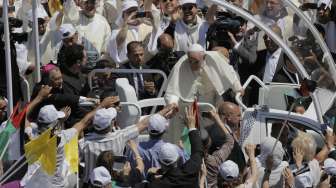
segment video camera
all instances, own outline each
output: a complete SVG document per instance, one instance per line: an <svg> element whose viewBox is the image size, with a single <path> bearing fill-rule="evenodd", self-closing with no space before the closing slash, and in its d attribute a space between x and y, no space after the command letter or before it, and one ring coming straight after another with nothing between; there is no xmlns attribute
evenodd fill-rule
<svg viewBox="0 0 336 188"><path fill-rule="evenodd" d="M223 12L218 12L217 15L217 19L209 28L207 34L207 42L209 42L208 50L215 46L222 46L226 48L231 49L233 48L233 43L230 38L228 34L228 32L232 33L233 35L237 34L240 30L240 26L242 25L244 21L241 17L233 15L229 13Z"/></svg>
<svg viewBox="0 0 336 188"><path fill-rule="evenodd" d="M297 50L302 57L308 57L312 55L311 52L312 51L319 59L319 57L323 57L323 52L322 50L317 43L316 43L314 38L309 37L303 38L305 39L300 39L296 36L291 36L288 40L292 42L292 46Z"/></svg>
<svg viewBox="0 0 336 188"><path fill-rule="evenodd" d="M9 25L10 39L12 42L16 42L20 43L24 42L28 40L28 34L27 32L13 33L14 28L18 28L22 27L23 21L19 19L11 17L9 17L8 22L9 20ZM0 35L1 39L4 33L4 24L1 20L0 23Z"/></svg>

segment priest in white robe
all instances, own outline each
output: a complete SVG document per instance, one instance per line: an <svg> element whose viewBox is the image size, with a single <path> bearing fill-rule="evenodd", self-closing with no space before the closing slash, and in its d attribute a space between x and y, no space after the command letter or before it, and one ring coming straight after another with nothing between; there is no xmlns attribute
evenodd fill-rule
<svg viewBox="0 0 336 188"><path fill-rule="evenodd" d="M97 61L106 51L106 44L110 35L111 35L111 30L110 26L105 18L101 15L96 12L96 4L95 0L80 0L81 9L75 4L74 0L68 0L63 4L64 8L64 15L61 23L69 23L73 24L78 32L85 49L86 53L88 57L88 61L89 63Z"/></svg>
<svg viewBox="0 0 336 188"><path fill-rule="evenodd" d="M227 90L231 88L234 92L238 92L245 93L241 85L238 77L232 66L228 64L228 59L214 51L205 51L201 45L197 44L193 44L189 49L187 54L180 59L174 67L168 79L168 84L165 96L166 103L175 105L179 110L180 114L175 117L179 117L183 114L185 107L191 104L194 100L196 95L198 97L198 101L204 103L208 103L215 106L222 100L222 95ZM183 128L182 123L176 118L171 124L168 130L168 133L166 139L176 143L179 141Z"/></svg>
<svg viewBox="0 0 336 188"><path fill-rule="evenodd" d="M136 41L147 43L146 41L149 37L149 36L152 31L152 27L143 21L147 18L137 18L138 8L138 2L134 0L124 0L122 6L122 10L116 22L119 27L118 29L113 30L111 35L108 41L107 48L108 53L115 63L119 64L128 61L127 54L127 45L129 42ZM145 57L145 61L150 59L149 57ZM146 8L145 6L145 10L148 10L152 7ZM149 53L144 53L147 54Z"/></svg>

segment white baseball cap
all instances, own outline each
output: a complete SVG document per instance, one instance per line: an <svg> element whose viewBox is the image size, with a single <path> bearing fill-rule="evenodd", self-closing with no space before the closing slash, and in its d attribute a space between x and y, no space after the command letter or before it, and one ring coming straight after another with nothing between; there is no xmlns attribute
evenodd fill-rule
<svg viewBox="0 0 336 188"><path fill-rule="evenodd" d="M62 24L59 29L62 34L62 39L64 39L72 37L77 31L72 24Z"/></svg>
<svg viewBox="0 0 336 188"><path fill-rule="evenodd" d="M177 161L179 156L178 153L176 146L170 143L166 143L161 146L158 157L159 157L159 161L163 164L167 166L171 165L172 164Z"/></svg>
<svg viewBox="0 0 336 188"><path fill-rule="evenodd" d="M111 108L106 109L106 108L101 109L97 110L97 111L94 117L93 121L94 129L99 130L97 131L103 130L107 128L111 125L112 120L116 119L117 113L116 109L111 107Z"/></svg>
<svg viewBox="0 0 336 188"><path fill-rule="evenodd" d="M196 0L180 0L180 4L181 6L185 4L189 4L187 3L192 4L197 4Z"/></svg>
<svg viewBox="0 0 336 188"><path fill-rule="evenodd" d="M195 43L196 44L193 44L189 47L188 52L204 52L205 51L203 47L199 44Z"/></svg>
<svg viewBox="0 0 336 188"><path fill-rule="evenodd" d="M239 177L239 169L238 165L234 162L230 160L228 160L226 161L220 165L219 170L220 174L224 180L230 180L235 179Z"/></svg>
<svg viewBox="0 0 336 188"><path fill-rule="evenodd" d="M149 134L154 134L152 135L160 134L164 132L168 126L169 122L166 118L159 114L154 114L156 115L151 116L149 120L149 124L148 128Z"/></svg>
<svg viewBox="0 0 336 188"><path fill-rule="evenodd" d="M325 4L325 9L329 8L330 10L332 5L332 0L319 0L317 4L319 8L322 4Z"/></svg>
<svg viewBox="0 0 336 188"><path fill-rule="evenodd" d="M325 160L324 163L324 170L327 174L332 175L336 175L336 160L332 159L333 158L329 158Z"/></svg>
<svg viewBox="0 0 336 188"><path fill-rule="evenodd" d="M105 186L112 182L110 173L109 172L105 167L101 166L99 167L94 168L90 175L90 181L92 185L99 187Z"/></svg>
<svg viewBox="0 0 336 188"><path fill-rule="evenodd" d="M63 118L65 117L65 113L56 109L54 105L48 105L44 106L40 109L37 120L39 123L43 123L47 124L52 123L61 118Z"/></svg>

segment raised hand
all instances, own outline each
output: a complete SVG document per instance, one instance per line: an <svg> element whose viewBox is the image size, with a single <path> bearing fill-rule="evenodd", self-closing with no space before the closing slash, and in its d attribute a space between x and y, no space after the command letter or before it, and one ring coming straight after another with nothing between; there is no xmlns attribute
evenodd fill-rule
<svg viewBox="0 0 336 188"><path fill-rule="evenodd" d="M295 163L298 169L302 166L302 164L304 153L302 149L298 147L296 147L295 149L294 147L293 156L293 157L295 161Z"/></svg>
<svg viewBox="0 0 336 188"><path fill-rule="evenodd" d="M250 157L249 158L255 157L255 153L256 145L254 144L247 144L245 147L246 154Z"/></svg>
<svg viewBox="0 0 336 188"><path fill-rule="evenodd" d="M42 99L48 98L50 95L50 94L52 87L51 87L47 85L42 85L40 90L38 94L38 98L39 97Z"/></svg>
<svg viewBox="0 0 336 188"><path fill-rule="evenodd" d="M196 128L196 120L194 111L192 105L190 106L185 108L185 116L186 124L189 129Z"/></svg>

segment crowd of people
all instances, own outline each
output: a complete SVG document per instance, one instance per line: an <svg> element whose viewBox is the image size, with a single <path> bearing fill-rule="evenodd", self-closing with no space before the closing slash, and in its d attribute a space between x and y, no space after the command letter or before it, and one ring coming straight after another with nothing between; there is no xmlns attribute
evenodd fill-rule
<svg viewBox="0 0 336 188"><path fill-rule="evenodd" d="M242 143L242 110L235 100L235 96L239 94L247 106L258 104L259 86L254 82L244 89L243 85L252 74L265 83L275 82L300 85L314 84L335 93L336 88L328 58L304 22L280 0L225 0L252 15L270 28L298 57L300 64L311 77L309 81L274 40L249 21L222 7L205 0L59 0L37 1L36 15L38 23L39 58L36 58L33 29L33 15L31 2L26 0L9 0L9 16L13 98L13 104L19 104L20 111L25 111L24 124L10 137L5 150L1 152L1 166L0 187L22 187L33 188L40 187L101 187L206 188L234 188L239 187L252 188L336 188L336 165L335 134L329 129L323 132L324 146L318 147L315 138L302 127L294 126L286 122L273 122L269 137L262 138L260 144ZM314 25L329 49L332 58L336 61L336 2L332 0L295 0L293 1ZM131 125L124 125L118 118L124 107L120 95L117 91L117 79L126 79L139 100L157 98L163 86L165 105L156 111L150 107L142 109L142 117ZM46 165L40 159L31 164L31 155L27 154L27 144L47 134L56 139L55 169L52 173L46 172ZM8 104L6 74L5 42L0 41L0 60L0 135L8 126L12 116L7 110ZM303 97L296 103L288 103L288 109L299 114L304 114L312 100L302 91L296 91ZM77 171L72 173L73 164L66 160L69 142L78 137L77 151L71 155L78 155ZM19 163L23 154L29 162L4 181L6 171ZM93 69L118 70L137 70L133 73L98 73L91 77L87 76ZM329 127L336 130L336 112L332 109L327 112ZM24 102L26 93L21 87L22 80L28 80L31 87L31 98ZM217 108L201 113L196 102L207 103ZM167 82L158 74L140 72L148 69L160 70L168 76ZM33 80L38 70L41 74L41 80L35 84ZM35 66L36 59L40 59L41 69L37 70ZM0 36L5 35L1 21Z"/></svg>

